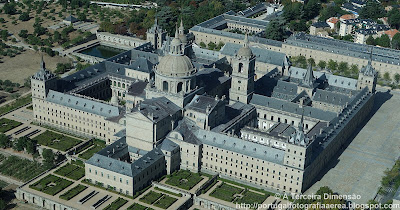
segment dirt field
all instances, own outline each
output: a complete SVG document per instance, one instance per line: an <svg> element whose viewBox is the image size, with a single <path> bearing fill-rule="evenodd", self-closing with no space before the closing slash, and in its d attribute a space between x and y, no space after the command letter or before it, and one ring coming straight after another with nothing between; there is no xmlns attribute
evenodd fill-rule
<svg viewBox="0 0 400 210"><path fill-rule="evenodd" d="M0 64L0 79L3 80L9 79L13 82L17 82L23 85L25 77L27 78L35 73L39 70L41 57L41 53L30 50L26 50L22 54L12 58L8 57L4 57L2 60L5 62ZM62 57L57 56L51 57L47 55L44 55L44 59L47 69L54 71L57 63L63 63L70 62L68 58Z"/></svg>

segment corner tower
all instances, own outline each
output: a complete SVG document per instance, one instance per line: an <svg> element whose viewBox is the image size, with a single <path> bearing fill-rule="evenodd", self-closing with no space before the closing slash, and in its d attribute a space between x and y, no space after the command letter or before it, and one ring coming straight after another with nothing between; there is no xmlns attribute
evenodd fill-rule
<svg viewBox="0 0 400 210"><path fill-rule="evenodd" d="M164 41L166 40L166 31L161 28L158 24L157 18L155 18L155 22L153 26L149 29L147 30L146 35L146 40L150 42L153 45L154 49L161 49Z"/></svg>
<svg viewBox="0 0 400 210"><path fill-rule="evenodd" d="M31 82L32 98L44 100L46 97L50 89L55 89L57 88L55 75L46 69L44 60L42 55L39 71L32 76L31 78Z"/></svg>
<svg viewBox="0 0 400 210"><path fill-rule="evenodd" d="M375 69L373 68L372 63L372 48L371 51L370 58L367 65L367 66L362 67L359 73L357 85L357 89L360 90L368 86L369 92L374 93L376 89L377 77L377 73Z"/></svg>
<svg viewBox="0 0 400 210"><path fill-rule="evenodd" d="M244 103L248 104L250 101L254 92L254 86L255 64L255 57L250 49L249 44L248 36L246 33L245 37L243 47L238 50L237 54L233 57L232 62L232 73L231 88L229 92L230 100L231 104L238 101Z"/></svg>

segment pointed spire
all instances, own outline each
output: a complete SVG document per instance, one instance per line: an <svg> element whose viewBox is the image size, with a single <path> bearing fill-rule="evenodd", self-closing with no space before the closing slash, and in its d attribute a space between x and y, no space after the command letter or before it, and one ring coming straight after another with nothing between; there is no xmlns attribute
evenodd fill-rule
<svg viewBox="0 0 400 210"><path fill-rule="evenodd" d="M302 113L300 122L298 126L299 131L302 131L303 133L304 119L304 107L302 107Z"/></svg>
<svg viewBox="0 0 400 210"><path fill-rule="evenodd" d="M313 87L314 81L313 71L312 66L313 65L309 64L305 75L303 79L302 84L307 86L309 87Z"/></svg>
<svg viewBox="0 0 400 210"><path fill-rule="evenodd" d="M181 18L180 27L181 28L183 28L183 18Z"/></svg>
<svg viewBox="0 0 400 210"><path fill-rule="evenodd" d="M46 68L45 69L45 64L43 56L43 53L41 56L41 61L40 68L41 70L45 70Z"/></svg>
<svg viewBox="0 0 400 210"><path fill-rule="evenodd" d="M176 24L175 37L175 38L179 38L179 36L177 24Z"/></svg>
<svg viewBox="0 0 400 210"><path fill-rule="evenodd" d="M242 46L246 47L250 47L249 46L248 33L246 32L244 40L244 45Z"/></svg>
<svg viewBox="0 0 400 210"><path fill-rule="evenodd" d="M371 45L370 52L370 57L368 61L368 65L371 65L372 67L372 52L373 48Z"/></svg>

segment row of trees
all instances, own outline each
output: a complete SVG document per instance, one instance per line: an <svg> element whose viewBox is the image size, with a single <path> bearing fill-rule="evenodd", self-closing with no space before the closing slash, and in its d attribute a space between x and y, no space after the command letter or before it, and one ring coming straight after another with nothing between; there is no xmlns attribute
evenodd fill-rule
<svg viewBox="0 0 400 210"><path fill-rule="evenodd" d="M21 137L12 141L9 137L2 133L0 135L0 147L4 149L7 148L12 148L16 151L25 151L29 154L31 154L35 157L39 156L37 149L37 141L33 139L31 139L27 137ZM43 164L46 168L50 168L54 167L55 163L55 156L51 149L43 149L42 156L43 160Z"/></svg>
<svg viewBox="0 0 400 210"><path fill-rule="evenodd" d="M204 42L200 42L200 47L209 49L210 50L214 50L219 51L225 44L223 42L219 42L218 45L212 42L210 42L206 45Z"/></svg>
<svg viewBox="0 0 400 210"><path fill-rule="evenodd" d="M293 56L295 57L291 57L292 65L301 68L307 68L308 65L311 65L317 68L322 69L326 69L330 70L333 74L353 78L358 78L358 74L359 70L357 65L350 65L346 62L339 62L339 63L331 59L328 62L320 60L317 64L313 58L306 59L304 56Z"/></svg>
<svg viewBox="0 0 400 210"><path fill-rule="evenodd" d="M398 33L393 36L392 40L390 40L389 36L386 34L381 35L380 37L374 38L371 36L368 37L366 41L366 44L371 45L378 45L382 47L392 48L395 49L399 50L400 48L400 33Z"/></svg>

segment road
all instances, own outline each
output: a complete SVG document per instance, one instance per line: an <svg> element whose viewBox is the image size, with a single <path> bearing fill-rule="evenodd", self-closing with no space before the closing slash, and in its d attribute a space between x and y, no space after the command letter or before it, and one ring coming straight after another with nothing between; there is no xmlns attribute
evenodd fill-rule
<svg viewBox="0 0 400 210"><path fill-rule="evenodd" d="M400 91L388 91L380 87L379 90L386 91L377 93L374 106L372 113L374 113L366 123L364 127L359 131L349 145L342 151L338 152L338 156L331 161L327 171L311 188L306 191L306 194L315 193L321 186L329 186L333 191L343 195L348 195L353 194L360 195L361 199L352 201L357 203L364 204L369 200L374 198L380 186L380 182L386 169L392 168L396 160L400 155L400 114L399 110L400 98Z"/></svg>

